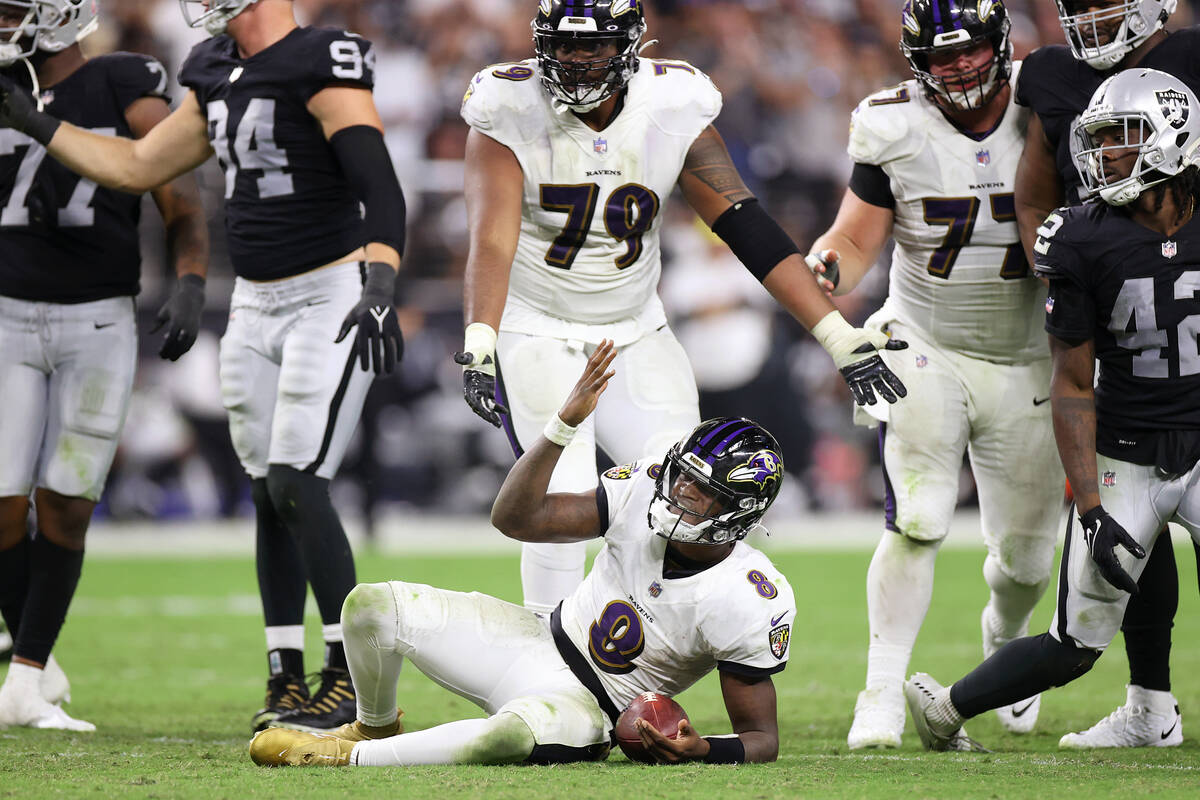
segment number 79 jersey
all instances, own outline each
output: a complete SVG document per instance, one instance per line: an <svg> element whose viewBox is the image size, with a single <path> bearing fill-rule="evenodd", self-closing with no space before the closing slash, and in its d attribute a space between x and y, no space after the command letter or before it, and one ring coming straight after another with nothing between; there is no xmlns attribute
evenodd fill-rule
<svg viewBox="0 0 1200 800"><path fill-rule="evenodd" d="M852 116L848 152L856 163L878 166L886 173L894 203L893 253L886 308L902 321L926 333L933 343L960 354L1001 363L1024 363L1047 356L1046 338L1040 328L1044 289L1030 272L1019 240L1014 203L1014 182L1029 113L1010 101L1002 119L992 131L978 139L955 128L913 79L864 99ZM1021 65L1014 64L1014 80Z"/></svg>
<svg viewBox="0 0 1200 800"><path fill-rule="evenodd" d="M553 106L534 59L489 67L474 75L460 108L463 118L475 129L509 148L520 162L524 177L521 229L509 283L508 307L515 304L575 323L602 324L632 318L654 301L661 268L659 242L663 204L675 185L692 142L715 119L721 108L721 94L704 74L685 62L640 59L619 113L603 131L594 131L569 110Z"/></svg>
<svg viewBox="0 0 1200 800"><path fill-rule="evenodd" d="M667 541L650 530L647 515L660 465L644 461L609 469L600 479L609 508L605 542L584 582L562 602L560 617L563 630L591 667L617 708L622 708L638 694L649 690L676 696L715 668L750 677L766 677L785 668L795 616L795 602L789 583L764 554L740 540L724 560L688 577L664 578L663 571Z"/></svg>
<svg viewBox="0 0 1200 800"><path fill-rule="evenodd" d="M371 89L374 81L374 54L370 41L338 29L298 27L274 44L248 58L240 58L235 42L226 34L196 44L180 71L180 83L194 92L208 123L208 136L225 173L225 218L230 257L236 274L244 278L261 281L290 277L335 261L366 243L359 204L319 123L306 106L316 93L331 85Z"/></svg>

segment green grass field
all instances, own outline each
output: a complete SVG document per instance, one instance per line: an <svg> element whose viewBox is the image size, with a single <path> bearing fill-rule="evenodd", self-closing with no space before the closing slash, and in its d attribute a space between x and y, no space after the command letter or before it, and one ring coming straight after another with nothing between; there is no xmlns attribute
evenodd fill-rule
<svg viewBox="0 0 1200 800"><path fill-rule="evenodd" d="M849 754L844 744L853 702L865 673L866 622L863 583L869 552L788 552L773 556L794 585L801 623L793 633L789 668L777 678L782 744L779 761L771 765L650 767L629 763L617 752L605 764L547 768L519 767L269 770L254 767L247 756L248 720L262 699L265 665L252 561L248 558L192 559L91 557L56 653L73 681L72 714L97 724L98 733L80 734L12 729L0 731L0 797L242 798L413 797L583 798L610 792L621 798L939 797L982 798L1152 795L1195 798L1200 792L1200 750L1195 737L1200 720L1186 712L1200 708L1200 629L1194 564L1185 545L1179 551L1181 599L1174 635L1174 690L1184 709L1185 741L1181 748L1077 754L1056 749L1062 732L1086 727L1123 702L1126 664L1120 640L1088 676L1045 697L1037 732L1027 737L1007 736L990 714L968 726L972 736L994 749L992 754L925 754L910 724L902 750L869 755ZM950 549L940 555L934 602L912 664L949 682L979 662L979 612L986 599L981 551ZM519 599L515 557L387 557L359 554L359 580L400 578ZM407 667L399 687L410 730L480 713ZM702 734L729 730L714 675L679 698ZM1035 616L1035 628L1043 631L1053 610L1048 596ZM311 625L309 669L317 667L317 626Z"/></svg>

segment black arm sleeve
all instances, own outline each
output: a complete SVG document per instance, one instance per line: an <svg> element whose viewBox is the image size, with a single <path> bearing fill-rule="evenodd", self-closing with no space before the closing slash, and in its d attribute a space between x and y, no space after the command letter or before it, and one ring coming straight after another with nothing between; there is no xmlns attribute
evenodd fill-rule
<svg viewBox="0 0 1200 800"><path fill-rule="evenodd" d="M389 245L403 257L406 228L406 208L403 194L381 132L372 126L356 125L338 130L329 140L351 188L365 206L365 229L368 242L376 242Z"/></svg>
<svg viewBox="0 0 1200 800"><path fill-rule="evenodd" d="M755 197L731 206L716 219L710 229L727 244L733 253L760 282L785 258L800 251L785 231L761 207Z"/></svg>
<svg viewBox="0 0 1200 800"><path fill-rule="evenodd" d="M890 179L881 166L855 162L849 183L850 190L858 197L866 203L876 206L891 209L895 209L895 199L890 186Z"/></svg>

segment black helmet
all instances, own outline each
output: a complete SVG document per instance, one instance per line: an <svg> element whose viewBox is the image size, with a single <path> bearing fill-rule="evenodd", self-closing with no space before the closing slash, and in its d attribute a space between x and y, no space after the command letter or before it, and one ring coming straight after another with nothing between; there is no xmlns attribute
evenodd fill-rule
<svg viewBox="0 0 1200 800"><path fill-rule="evenodd" d="M703 544L721 544L744 538L763 516L778 494L784 475L784 466L777 441L767 430L749 419L724 417L704 421L669 451L657 479L655 495L647 515L653 532L670 540ZM713 499L703 512L683 508L673 503L679 479L691 481ZM701 520L694 524L683 521L684 512Z"/></svg>
<svg viewBox="0 0 1200 800"><path fill-rule="evenodd" d="M980 108L992 99L1008 80L1012 66L1012 46L1009 34L1011 24L1002 0L906 0L902 13L902 31L900 50L907 59L914 74L932 97L948 109L961 111ZM993 59L980 68L949 76L934 76L929 69L929 55L934 52L956 49L982 41L989 40L993 49ZM973 82L974 86L964 89L964 84Z"/></svg>
<svg viewBox="0 0 1200 800"><path fill-rule="evenodd" d="M542 83L554 98L577 110L588 111L625 86L637 69L639 44L646 28L641 0L541 0L537 14L531 24ZM556 47L582 40L595 45L611 42L616 45L616 54L610 57L581 61L560 61L556 56ZM604 77L597 79L588 74L604 69Z"/></svg>

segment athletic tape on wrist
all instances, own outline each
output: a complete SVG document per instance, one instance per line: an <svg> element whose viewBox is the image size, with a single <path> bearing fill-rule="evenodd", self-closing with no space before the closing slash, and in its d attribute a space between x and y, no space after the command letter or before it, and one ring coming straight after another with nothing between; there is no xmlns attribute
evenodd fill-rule
<svg viewBox="0 0 1200 800"><path fill-rule="evenodd" d="M543 436L552 443L565 448L572 440L578 429L577 427L566 424L557 413L547 423L543 431Z"/></svg>

